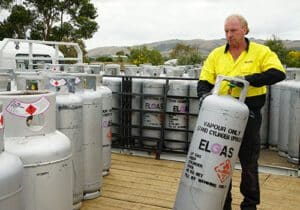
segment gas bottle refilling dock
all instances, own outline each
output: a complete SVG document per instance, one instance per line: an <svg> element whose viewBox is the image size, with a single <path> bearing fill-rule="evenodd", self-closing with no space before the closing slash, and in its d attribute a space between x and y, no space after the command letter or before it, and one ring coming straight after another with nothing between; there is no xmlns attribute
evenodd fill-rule
<svg viewBox="0 0 300 210"><path fill-rule="evenodd" d="M244 103L249 83L246 81L234 78L218 76L212 95L208 96L204 99L200 109L197 121L196 126L188 153L174 207L175 210L219 210L223 209L224 200L226 196L234 166L247 122L249 113L248 107ZM228 95L219 95L219 88L222 82L227 82L229 86L228 89ZM233 88L238 88L238 86L242 88L239 99L232 97L231 92Z"/></svg>

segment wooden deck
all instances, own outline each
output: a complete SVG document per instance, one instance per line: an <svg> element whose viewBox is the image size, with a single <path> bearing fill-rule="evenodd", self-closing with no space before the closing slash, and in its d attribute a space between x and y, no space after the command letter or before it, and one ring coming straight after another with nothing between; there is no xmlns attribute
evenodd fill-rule
<svg viewBox="0 0 300 210"><path fill-rule="evenodd" d="M167 210L172 209L175 199L178 186L184 163L175 161L163 160L158 160L151 158L134 156L130 155L112 153L112 167L109 175L105 177L102 189L102 195L98 198L88 201L84 201L81 210ZM260 173L261 199L261 204L258 209L261 210L296 210L300 209L300 178L285 176L281 176L265 173ZM233 209L238 210L242 197L239 192L240 170L235 170L233 176Z"/></svg>

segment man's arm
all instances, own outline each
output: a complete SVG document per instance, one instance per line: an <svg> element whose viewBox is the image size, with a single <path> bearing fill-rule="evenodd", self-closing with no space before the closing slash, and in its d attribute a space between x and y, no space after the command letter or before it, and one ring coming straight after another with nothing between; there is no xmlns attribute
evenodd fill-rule
<svg viewBox="0 0 300 210"><path fill-rule="evenodd" d="M285 73L274 68L272 68L262 73L258 73L250 75L247 75L243 78L249 82L251 86L258 87L260 87L266 85L271 85L276 83L285 79L286 77Z"/></svg>
<svg viewBox="0 0 300 210"><path fill-rule="evenodd" d="M214 85L209 83L208 81L204 80L200 80L198 81L197 92L198 96L200 99L203 95L208 93L213 89Z"/></svg>

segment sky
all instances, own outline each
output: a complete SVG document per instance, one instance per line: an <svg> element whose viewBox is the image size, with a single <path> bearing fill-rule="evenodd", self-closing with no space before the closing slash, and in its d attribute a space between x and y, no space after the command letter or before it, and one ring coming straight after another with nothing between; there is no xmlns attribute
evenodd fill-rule
<svg viewBox="0 0 300 210"><path fill-rule="evenodd" d="M247 19L250 30L248 37L263 39L270 39L274 35L283 40L287 39L292 40L300 40L300 0L193 0L91 0L97 8L98 16L96 20L98 22L99 28L92 38L85 41L88 50L98 47L111 46L130 46L166 40L175 39L189 40L190 39L205 39L207 40L225 38L224 29L224 19L231 14L241 14Z"/></svg>

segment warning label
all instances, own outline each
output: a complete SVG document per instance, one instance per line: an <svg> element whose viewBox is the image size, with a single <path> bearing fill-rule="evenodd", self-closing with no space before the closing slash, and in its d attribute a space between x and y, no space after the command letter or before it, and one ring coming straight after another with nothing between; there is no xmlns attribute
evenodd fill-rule
<svg viewBox="0 0 300 210"><path fill-rule="evenodd" d="M230 176L231 172L232 169L230 160L226 160L226 161L216 166L215 166L214 170L216 171L218 177L221 182L221 183L225 183L223 182L227 180L226 179Z"/></svg>
<svg viewBox="0 0 300 210"><path fill-rule="evenodd" d="M45 112L48 108L50 104L50 102L44 97L42 97L36 101L32 102L23 102L16 99L12 100L6 108L7 112L19 117L27 117L29 116L41 114Z"/></svg>

